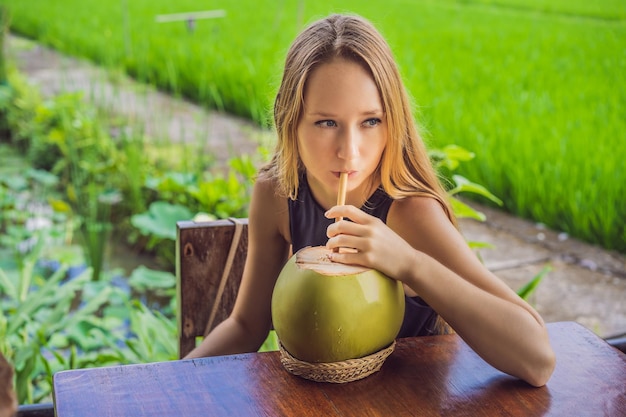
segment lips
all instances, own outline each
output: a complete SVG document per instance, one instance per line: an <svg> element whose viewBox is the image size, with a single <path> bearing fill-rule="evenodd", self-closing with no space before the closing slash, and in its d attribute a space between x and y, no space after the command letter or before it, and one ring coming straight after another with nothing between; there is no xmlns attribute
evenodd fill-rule
<svg viewBox="0 0 626 417"><path fill-rule="evenodd" d="M355 174L356 176L357 171L351 170L342 170L340 171L332 171L334 176L337 178L339 178L341 173L343 172L347 172L348 174L348 178L353 177Z"/></svg>

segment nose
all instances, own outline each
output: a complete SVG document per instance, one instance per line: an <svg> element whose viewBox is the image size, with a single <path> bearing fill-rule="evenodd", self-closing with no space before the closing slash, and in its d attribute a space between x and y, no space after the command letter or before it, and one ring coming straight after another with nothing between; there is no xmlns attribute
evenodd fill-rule
<svg viewBox="0 0 626 417"><path fill-rule="evenodd" d="M341 159L347 160L351 160L358 156L359 152L359 148L361 139L360 134L356 128L346 127L340 131L339 139L338 142L337 157Z"/></svg>

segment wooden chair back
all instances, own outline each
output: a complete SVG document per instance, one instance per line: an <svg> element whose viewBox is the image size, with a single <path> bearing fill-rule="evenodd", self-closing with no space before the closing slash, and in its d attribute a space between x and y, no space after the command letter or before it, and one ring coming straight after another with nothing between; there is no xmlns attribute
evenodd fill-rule
<svg viewBox="0 0 626 417"><path fill-rule="evenodd" d="M177 314L179 338L179 357L182 358L195 348L197 339L206 336L214 327L227 318L232 311L240 284L247 254L248 236L248 219L229 219L205 222L177 221L176 255L177 299Z"/></svg>

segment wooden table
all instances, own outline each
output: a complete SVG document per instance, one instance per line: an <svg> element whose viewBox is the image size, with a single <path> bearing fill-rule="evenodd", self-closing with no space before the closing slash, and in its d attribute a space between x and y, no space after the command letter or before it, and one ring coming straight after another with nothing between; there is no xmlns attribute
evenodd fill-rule
<svg viewBox="0 0 626 417"><path fill-rule="evenodd" d="M54 374L54 405L58 417L145 416L455 416L626 416L626 355L609 345L586 328L571 322L548 324L551 340L557 356L557 367L548 384L538 389L498 371L479 358L457 335L399 339L395 350L378 372L362 380L345 384L315 383L289 374L280 364L278 352L245 354L190 360L62 371Z"/></svg>

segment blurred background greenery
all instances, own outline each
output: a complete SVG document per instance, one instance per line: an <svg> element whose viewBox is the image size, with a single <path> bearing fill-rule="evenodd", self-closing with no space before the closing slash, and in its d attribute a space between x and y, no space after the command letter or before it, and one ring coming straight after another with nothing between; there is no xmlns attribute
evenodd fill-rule
<svg viewBox="0 0 626 417"><path fill-rule="evenodd" d="M341 1L209 1L125 0L106 2L90 0L1 0L10 7L12 30L65 52L89 58L101 64L122 69L137 78L209 106L248 117L263 125L269 124L272 99L279 81L286 48L304 24L332 12L358 13L370 19L389 40L416 106L416 113L431 146L455 143L475 152L479 157L460 168L462 174L484 185L502 199L506 210L611 249L626 251L626 171L622 164L626 153L622 144L626 121L626 82L626 7L622 0L583 1L523 0L425 1L390 0L383 2ZM157 23L156 16L199 10L225 10L225 18L194 21L193 28L186 22Z"/></svg>

